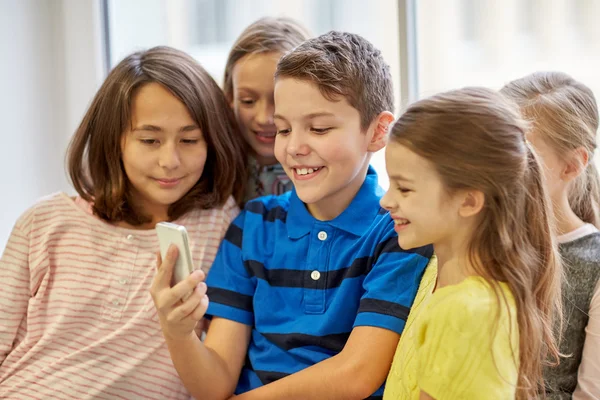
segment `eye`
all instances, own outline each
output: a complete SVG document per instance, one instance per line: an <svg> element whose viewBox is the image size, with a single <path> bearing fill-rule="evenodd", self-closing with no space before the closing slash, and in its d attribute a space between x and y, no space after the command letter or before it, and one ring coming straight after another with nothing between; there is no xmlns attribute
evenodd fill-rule
<svg viewBox="0 0 600 400"><path fill-rule="evenodd" d="M181 142L185 144L197 144L199 141L199 139L182 139Z"/></svg>
<svg viewBox="0 0 600 400"><path fill-rule="evenodd" d="M247 106L253 105L255 102L255 100L254 99L244 98L245 99L240 99L240 103Z"/></svg>
<svg viewBox="0 0 600 400"><path fill-rule="evenodd" d="M277 134L280 135L284 135L284 136L289 134L291 131L291 129L287 128L289 129L285 129L277 130Z"/></svg>
<svg viewBox="0 0 600 400"><path fill-rule="evenodd" d="M140 139L140 141L142 144L151 145L159 143L157 139Z"/></svg>
<svg viewBox="0 0 600 400"><path fill-rule="evenodd" d="M402 193L405 194L410 193L408 192L412 192L412 190L410 189L408 189L404 187L397 185L397 190Z"/></svg>
<svg viewBox="0 0 600 400"><path fill-rule="evenodd" d="M332 127L322 128L317 128L313 127L312 126L311 131L316 133L317 134L324 134L328 132L332 129L333 129Z"/></svg>

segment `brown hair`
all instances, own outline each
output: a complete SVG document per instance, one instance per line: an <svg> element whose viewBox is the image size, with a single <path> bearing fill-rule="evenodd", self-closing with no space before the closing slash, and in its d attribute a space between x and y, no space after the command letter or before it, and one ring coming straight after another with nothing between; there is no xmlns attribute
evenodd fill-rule
<svg viewBox="0 0 600 400"><path fill-rule="evenodd" d="M594 94L588 87L562 72L538 72L510 82L500 92L518 103L525 118L530 119L534 129L541 134L542 139L553 148L558 156L571 153L574 149L582 147L588 154L588 164L584 171L569 187L569 204L579 218L600 228L600 176L593 160L593 156L597 145L596 138L599 122L598 108Z"/></svg>
<svg viewBox="0 0 600 400"><path fill-rule="evenodd" d="M384 111L394 112L394 104L393 85L389 66L385 62L379 50L373 46L370 42L358 35L349 33L332 31L328 33L306 41L291 52L282 57L278 64L275 75L276 79L285 77L309 81L317 85L324 97L332 101L346 98L350 105L359 111L361 118L361 128L366 129L377 115Z"/></svg>
<svg viewBox="0 0 600 400"><path fill-rule="evenodd" d="M93 211L99 217L110 222L124 221L133 225L139 225L150 220L133 206L130 185L123 168L120 142L123 134L131 127L131 99L141 86L151 82L158 83L168 90L186 106L193 120L198 124L207 143L207 158L201 178L187 194L169 207L169 217L174 220L193 208L211 208L222 205L232 194L239 203L243 196L246 172L242 137L239 133L233 114L220 88L203 68L191 57L182 51L162 46L129 55L112 70L98 91L71 141L67 156L68 172L75 188L82 198L93 203Z"/></svg>
<svg viewBox="0 0 600 400"><path fill-rule="evenodd" d="M303 27L300 23L292 19L284 17L275 18L271 17L265 17L256 21L247 27L240 35L232 47L228 56L225 68L223 89L228 100L233 100L233 82L232 78L233 70L236 64L240 59L249 54L276 52L284 53L291 50L298 45L306 40L311 36L307 29Z"/></svg>
<svg viewBox="0 0 600 400"><path fill-rule="evenodd" d="M560 313L560 286L561 268L550 227L549 203L542 180L541 169L532 148L525 141L526 124L520 117L517 109L497 92L482 88L466 88L436 95L412 104L393 126L390 139L404 145L433 164L447 190L474 189L484 193L485 204L469 245L469 256L476 270L493 288L499 303L502 297L498 282L507 282L516 301L518 326L520 336L518 398L532 398L543 388L542 371L543 360L547 360L549 355L558 361L558 350L553 334L553 322Z"/></svg>

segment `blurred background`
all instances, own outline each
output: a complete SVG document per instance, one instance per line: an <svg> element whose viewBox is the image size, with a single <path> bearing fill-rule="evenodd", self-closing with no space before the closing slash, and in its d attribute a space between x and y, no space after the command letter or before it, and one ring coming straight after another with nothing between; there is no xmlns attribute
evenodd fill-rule
<svg viewBox="0 0 600 400"><path fill-rule="evenodd" d="M396 115L411 101L444 90L470 85L500 88L504 83L537 70L563 70L591 87L598 97L600 90L600 0L212 0L0 0L0 77L2 126L0 152L0 168L4 176L0 201L0 246L2 250L18 216L40 197L58 191L73 193L65 173L64 156L69 140L97 89L111 67L132 51L162 44L179 48L191 54L221 83L226 56L234 40L247 25L262 16L289 16L302 22L317 35L333 29L349 31L363 35L381 49L392 69L397 102ZM372 161L385 188L387 184L382 151Z"/></svg>

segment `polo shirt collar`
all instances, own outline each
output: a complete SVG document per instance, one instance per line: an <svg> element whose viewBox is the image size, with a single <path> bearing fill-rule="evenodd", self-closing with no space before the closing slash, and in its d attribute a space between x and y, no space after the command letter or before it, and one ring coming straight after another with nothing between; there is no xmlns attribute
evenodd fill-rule
<svg viewBox="0 0 600 400"><path fill-rule="evenodd" d="M356 236L362 236L367 232L380 209L379 201L384 191L379 187L377 174L373 168L369 166L365 180L358 192L350 204L341 214L331 221L327 221L328 224L336 228L350 233ZM294 187L291 193L290 198L290 204L286 221L287 232L290 238L297 239L305 235L309 234L315 222L324 222L319 221L310 214L305 205L299 198Z"/></svg>

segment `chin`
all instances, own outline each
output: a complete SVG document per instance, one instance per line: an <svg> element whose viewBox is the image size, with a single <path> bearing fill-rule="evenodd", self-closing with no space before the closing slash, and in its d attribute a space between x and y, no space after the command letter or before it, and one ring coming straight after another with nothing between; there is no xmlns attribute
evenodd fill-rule
<svg viewBox="0 0 600 400"><path fill-rule="evenodd" d="M170 206L184 197L183 194L181 195L173 196L157 197L153 199L153 203L163 206L168 207Z"/></svg>
<svg viewBox="0 0 600 400"><path fill-rule="evenodd" d="M404 250L409 250L424 246L424 244L421 244L413 240L409 240L405 239L403 240L399 235L398 240L399 246Z"/></svg>
<svg viewBox="0 0 600 400"><path fill-rule="evenodd" d="M320 202L323 198L327 196L327 194L321 193L316 193L318 189L317 190L313 189L305 190L307 189L301 189L299 190L296 186L296 191L298 196L300 200L306 204L314 204Z"/></svg>

